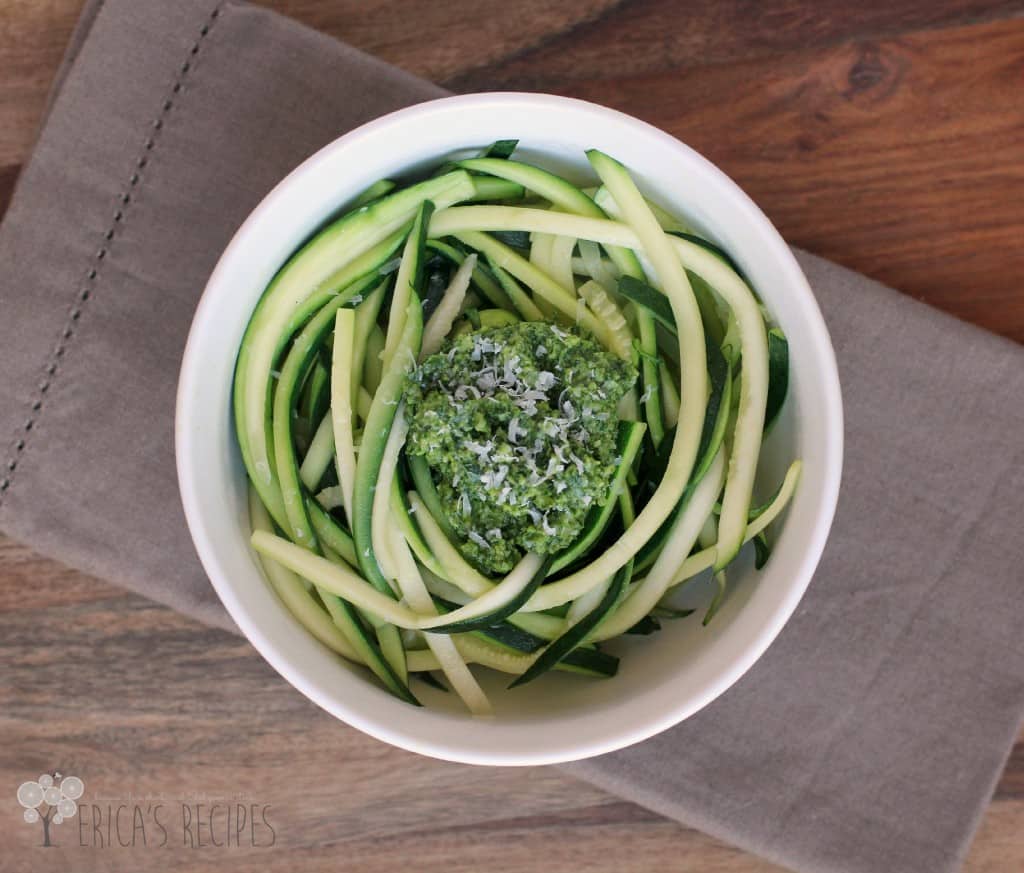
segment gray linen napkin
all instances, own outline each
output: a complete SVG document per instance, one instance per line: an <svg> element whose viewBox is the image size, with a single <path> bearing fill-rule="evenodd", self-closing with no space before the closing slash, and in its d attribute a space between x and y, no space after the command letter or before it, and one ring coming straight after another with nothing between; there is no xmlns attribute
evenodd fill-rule
<svg viewBox="0 0 1024 873"><path fill-rule="evenodd" d="M846 396L847 457L840 507L825 558L799 611L757 666L723 697L678 727L631 749L571 766L568 770L653 809L795 868L811 871L948 871L959 864L1012 743L1024 708L1024 600L1019 595L1024 548L1018 519L1024 514L1024 351L810 255L800 254L834 337ZM178 365L192 311L213 264L239 223L281 176L320 146L370 117L444 93L435 87L264 10L211 0L109 0L91 3L75 39L35 154L25 170L0 233L0 528L40 551L222 627L232 627L193 554L177 498L172 445L173 402Z"/></svg>

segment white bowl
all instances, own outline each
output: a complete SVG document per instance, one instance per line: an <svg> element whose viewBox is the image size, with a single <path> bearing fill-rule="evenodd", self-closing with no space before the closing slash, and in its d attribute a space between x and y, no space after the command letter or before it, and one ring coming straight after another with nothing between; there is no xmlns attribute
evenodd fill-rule
<svg viewBox="0 0 1024 873"><path fill-rule="evenodd" d="M537 94L491 93L441 99L389 114L334 141L295 169L258 206L235 235L210 278L194 318L181 370L176 409L176 453L182 501L197 552L224 605L253 645L281 675L320 706L352 726L404 749L448 760L489 765L533 765L569 761L612 751L648 738L695 713L731 686L761 655L796 608L821 556L837 502L842 458L842 410L836 365L828 333L807 281L784 241L761 211L729 178L698 154L664 132L621 113L586 102ZM422 688L423 709L402 703L320 645L289 614L264 579L249 544L245 474L235 442L230 401L234 360L246 323L264 287L287 257L324 221L374 180L433 166L452 152L506 138L520 139L519 155L581 180L591 178L583 151L594 146L625 162L647 194L716 240L737 260L788 337L791 354L790 396L762 455L760 492L769 492L793 457L803 458L803 475L792 505L776 525L777 542L767 568L755 575L748 558L730 572L730 593L717 618L705 629L696 618L667 623L659 633L617 644L625 650L618 676L606 681L554 674L521 688L506 692L507 677L489 677L485 684L497 709L494 719L476 720L461 711L453 695Z"/></svg>

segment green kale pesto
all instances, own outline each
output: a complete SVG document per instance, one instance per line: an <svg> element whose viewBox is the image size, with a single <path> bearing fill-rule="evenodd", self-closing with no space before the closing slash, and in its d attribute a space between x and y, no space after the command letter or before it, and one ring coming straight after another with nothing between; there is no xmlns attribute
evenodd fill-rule
<svg viewBox="0 0 1024 873"><path fill-rule="evenodd" d="M424 457L432 471L447 519L460 538L464 556L485 571L496 575L508 572L526 551L547 555L563 551L578 537L590 508L605 501L617 461L617 403L638 378L634 366L608 353L591 340L538 321L465 333L441 352L427 358L411 378L405 394L410 424L406 452Z"/></svg>

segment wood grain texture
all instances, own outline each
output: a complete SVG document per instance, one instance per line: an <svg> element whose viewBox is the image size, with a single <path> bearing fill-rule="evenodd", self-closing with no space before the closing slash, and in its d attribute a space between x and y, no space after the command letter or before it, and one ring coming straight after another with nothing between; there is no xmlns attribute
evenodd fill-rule
<svg viewBox="0 0 1024 873"><path fill-rule="evenodd" d="M235 869L289 871L294 869L392 871L415 861L415 870L477 871L502 857L501 869L535 869L539 859L551 870L621 871L637 857L672 857L687 865L670 868L768 873L775 867L573 780L552 768L494 770L441 763L392 749L336 722L287 686L239 637L200 626L158 606L34 556L21 547L0 540L4 587L0 604L0 663L5 664L0 691L0 782L12 802L17 784L51 769L82 776L88 802L106 806L162 803L179 825L181 803L208 805L229 798L270 807L268 818L275 830L274 848L186 848L180 827L171 829L169 844L159 849L153 831L146 846L94 848L88 827L82 848L78 830L65 824L53 828L58 848L46 856L47 863L78 871L163 870L185 865L196 871L221 869L227 860ZM5 827L5 852L0 853L0 871L38 870L39 825Z"/></svg>
<svg viewBox="0 0 1024 873"><path fill-rule="evenodd" d="M853 4L804 0L695 2L584 0L572 4L399 0L260 0L410 70L461 90L496 88L542 89L607 102L662 126L718 162L753 195L791 241L869 273L965 318L1024 342L1024 100L1024 2L894 0ZM76 871L251 870L474 871L489 868L561 871L698 870L710 873L763 873L780 869L551 770L485 770L435 762L389 748L331 720L278 678L246 643L42 558L0 537L0 789L8 793L0 871L40 870L39 829L20 823L13 791L20 782L53 767L80 775L97 807L160 803L175 815L167 846L122 847L82 848L74 824L57 825L47 865ZM82 0L0 0L0 212L34 138L48 89ZM1024 870L1024 744L1017 744L965 867L971 873ZM185 848L180 806L226 802L269 805L275 847Z"/></svg>
<svg viewBox="0 0 1024 873"><path fill-rule="evenodd" d="M0 5L0 99L0 168L16 165L22 161L32 145L51 82L72 31L82 0L4 0Z"/></svg>
<svg viewBox="0 0 1024 873"><path fill-rule="evenodd" d="M1024 341L1024 297L1013 277L1024 272L1024 104L1024 18L909 34L894 39L843 42L820 49L796 49L771 60L743 59L707 66L684 65L622 75L617 68L589 64L566 78L557 59L534 69L531 86L614 106L662 127L697 149L737 180L765 210L787 240L867 274L962 318L1018 341ZM615 49L629 57L628 45Z"/></svg>
<svg viewBox="0 0 1024 873"><path fill-rule="evenodd" d="M22 781L54 768L84 778L87 801L106 815L108 807L163 804L169 843L159 847L159 834L149 827L146 845L98 847L88 825L83 838L74 823L57 826L47 864L76 871L215 870L347 870L387 873L415 863L415 870L477 871L484 868L514 869L611 873L633 869L698 870L710 873L768 873L779 868L546 768L492 770L438 762L392 749L334 721L285 684L239 637L205 628L168 610L36 556L0 538L4 586L0 591L0 781L13 808L13 789ZM1011 760L967 867L970 872L1017 870L1024 857L1019 835L1024 823L1024 753ZM188 847L181 819L181 804L210 806L227 802L270 806L266 816L274 830L274 846ZM6 828L0 871L39 870L39 828L17 823Z"/></svg>
<svg viewBox="0 0 1024 873"><path fill-rule="evenodd" d="M673 0L640 0L619 5L612 13L587 16L561 31L551 28L546 39L537 45L495 60L477 75L472 70L448 81L449 86L473 89L507 87L550 90L552 86L570 87L570 83L611 77L618 78L649 74L671 74L682 69L765 59L761 74L772 79L777 75L774 61L779 55L859 41L875 40L928 30L1006 18L1024 11L1024 0L945 0L901 0L892 3L868 2L857 4L811 0L776 0L767 4L753 0L726 0L682 6Z"/></svg>

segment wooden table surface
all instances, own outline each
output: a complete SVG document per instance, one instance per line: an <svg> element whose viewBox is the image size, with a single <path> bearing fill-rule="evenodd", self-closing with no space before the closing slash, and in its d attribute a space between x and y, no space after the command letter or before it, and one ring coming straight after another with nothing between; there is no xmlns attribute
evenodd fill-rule
<svg viewBox="0 0 1024 873"><path fill-rule="evenodd" d="M264 0L266 4L457 91L496 89L542 90L592 99L627 111L678 135L725 169L760 203L788 240L878 278L954 314L1024 343L1024 0L828 0L697 0L683 5L663 0L519 0L451 0ZM760 873L779 868L547 768L499 771L444 764L388 748L330 719L288 686L242 641L52 562L0 537L0 788L4 793L0 871L40 869L40 827L23 825L14 796L17 784L49 769L84 777L91 817L53 827L58 848L46 861L68 870L258 869L472 871L483 869L615 871L649 869ZM0 0L0 210L7 203L82 0ZM965 867L971 872L1024 870L1024 745L1017 744ZM200 819L217 803L213 834L204 826L199 838L224 842L224 803L255 810L258 826L222 848L184 847L183 803ZM121 839L136 846L108 845L107 821L140 808L144 836L122 819ZM160 849L154 817L167 825L168 845Z"/></svg>

